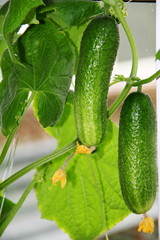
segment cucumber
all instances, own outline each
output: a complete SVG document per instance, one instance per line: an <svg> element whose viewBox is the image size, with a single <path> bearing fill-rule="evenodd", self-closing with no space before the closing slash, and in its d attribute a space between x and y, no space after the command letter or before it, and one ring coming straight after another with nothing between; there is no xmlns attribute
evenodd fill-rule
<svg viewBox="0 0 160 240"><path fill-rule="evenodd" d="M119 33L117 25L114 19L110 17L106 16L101 16L93 19L89 24L84 32L81 43L79 60L78 67L75 84L75 117L77 129L77 132L80 142L86 146L96 146L103 141L106 133L107 121L107 97L110 78L116 56L119 43Z"/></svg>
<svg viewBox="0 0 160 240"><path fill-rule="evenodd" d="M119 148L118 152L119 170L119 174L122 194L126 204L130 210L134 213L139 214L147 212L152 206L154 202L156 194L157 171L156 168L156 117L154 109L151 101L148 95L140 92L134 92L129 95L124 102L121 110L119 128Z"/></svg>

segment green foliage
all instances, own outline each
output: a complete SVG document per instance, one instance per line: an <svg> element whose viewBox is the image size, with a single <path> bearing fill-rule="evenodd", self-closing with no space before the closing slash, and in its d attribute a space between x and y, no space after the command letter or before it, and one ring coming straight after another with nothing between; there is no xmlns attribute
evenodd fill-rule
<svg viewBox="0 0 160 240"><path fill-rule="evenodd" d="M23 2L14 0L9 5L5 4L2 8L1 14L3 15L7 14L5 19L3 32L9 46L9 49L4 53L1 65L3 77L3 81L0 84L0 123L3 134L7 136L11 131L15 127L19 124L20 119L24 112L28 97L30 91L35 93L35 107L36 115L43 127L52 126L56 123L62 113L65 100L68 93L68 89L70 85L73 69L75 66L74 54L78 57L78 53L81 37L89 19L97 14L101 14L103 10L97 3L81 1L73 3L69 2L62 2L54 3L55 12L52 12L52 20L58 23L65 22L65 29L63 23L58 29L58 26L52 22L47 20L41 24L31 25L25 33L11 46L11 43L13 39L14 32L20 28L21 24L31 21L36 11L35 7L43 4L41 0L37 1L27 1L25 7ZM0 43L1 54L6 47L6 45L3 40ZM13 55L16 56L16 62L13 58ZM65 33L59 29L64 28ZM73 47L68 39L68 38L72 41ZM78 8L78 14L76 13ZM47 14L45 17L48 18Z"/></svg>
<svg viewBox="0 0 160 240"><path fill-rule="evenodd" d="M6 48L7 47L5 41L2 39L0 39L0 59L1 61L2 54Z"/></svg>
<svg viewBox="0 0 160 240"><path fill-rule="evenodd" d="M30 91L35 93L35 107L36 115L43 127L52 126L56 123L62 113L65 100L67 95L75 65L74 55L78 56L78 51L82 34L89 19L98 14L102 14L103 10L97 3L81 1L75 2L57 2L53 4L54 9L49 16L46 14L45 18L51 18L57 23L62 23L59 27L55 24L47 20L41 24L31 25L25 33L12 45L14 34L20 27L22 23L28 23L35 18L36 6L42 5L42 1L25 1L27 2L14 0L9 4L5 4L1 9L1 15L6 15L4 23L3 33L9 47L3 56L1 65L3 77L3 81L0 84L0 124L4 135L6 136L10 133L12 129L18 125L21 117L25 109L28 97ZM0 51L3 52L6 47L5 41L0 40ZM64 33L60 28L65 29ZM69 42L68 37L73 45ZM15 35L15 38L19 37Z"/></svg>
<svg viewBox="0 0 160 240"><path fill-rule="evenodd" d="M0 84L0 125L3 134L8 137L4 147L0 156L1 163L4 159L15 132L21 121L25 111L34 97L34 106L35 114L43 127L45 127L47 132L58 140L58 148L65 146L63 149L58 149L55 153L51 154L53 161L46 164L51 158L48 156L38 160L19 171L5 181L3 187L8 185L36 167L41 165L37 172L41 176L35 187L39 206L43 218L56 221L59 226L70 235L72 239L89 240L93 239L101 233L111 228L129 214L121 195L118 173L117 154L118 130L115 124L108 120L108 126L107 135L103 143L98 146L96 151L90 155L76 154L68 163L66 167L67 179L67 186L61 190L58 182L58 186L53 186L50 179L58 168L59 169L71 152L66 152L75 147L75 141L70 144L67 144L77 137L74 116L74 95L72 91L68 94L72 76L75 69L75 54L77 63L81 38L85 28L92 18L98 15L102 15L107 12L116 18L122 24L131 47L132 57L132 66L129 78L122 78L127 82L126 86L108 111L108 117L118 108L123 101L133 85L129 80L135 80L137 85L138 79L136 76L138 63L138 58L135 41L124 17L126 13L123 0L103 0L105 7L101 8L101 3L89 0L15 0L9 0L0 10L0 35L3 31L3 35L0 39L0 57L6 46L3 39L7 42L8 48L4 53L1 62L3 80ZM32 182L13 209L14 204L5 200L6 207L4 212L3 223L0 230L2 234L26 198L34 183ZM21 36L17 33L23 23L29 23L27 31ZM147 83L159 75L159 71L156 74L140 82ZM156 59L160 59L158 51Z"/></svg>
<svg viewBox="0 0 160 240"><path fill-rule="evenodd" d="M87 1L76 1L68 0L66 1L50 1L47 6L43 6L38 9L37 12L38 19L49 18L56 22L58 25L62 27L74 44L76 48L76 51L79 50L81 40L83 32L90 20L94 17L98 15L102 15L104 12L104 8L102 8L99 2Z"/></svg>
<svg viewBox="0 0 160 240"><path fill-rule="evenodd" d="M14 51L16 52L19 59L23 64L23 66L12 62L11 58L8 51L5 52L2 58L2 64L1 64L3 76L3 80L0 86L0 103L1 125L3 134L7 136L16 125L24 110L28 96L29 91L36 93L35 102L35 107L40 123L45 127L54 125L60 116L61 115L70 84L74 66L74 54L72 45L63 32L53 23L47 21L45 24L31 25L25 33L25 34L20 37L14 46Z"/></svg>
<svg viewBox="0 0 160 240"><path fill-rule="evenodd" d="M25 1L21 0L12 0L11 2L10 0L9 8L7 12L7 17L6 15L4 26L4 34L6 38L8 34L14 32L21 24L31 9L36 7L44 3L43 2L42 0L36 0L28 1L30 0Z"/></svg>
<svg viewBox="0 0 160 240"><path fill-rule="evenodd" d="M52 136L57 139L59 139L58 143L58 147L60 148L68 144L69 142L74 140L77 136L75 123L74 114L74 108L73 104L74 98L74 94L71 90L68 95L64 110L62 115L60 119L56 125L54 126L56 127L48 127L44 130Z"/></svg>
<svg viewBox="0 0 160 240"><path fill-rule="evenodd" d="M0 198L0 206L3 206L1 211L0 218L0 227L1 225L5 219L6 219L10 212L13 208L15 205L13 202L7 199L2 197L1 195Z"/></svg>
<svg viewBox="0 0 160 240"><path fill-rule="evenodd" d="M52 177L56 170L60 168L70 153L65 154L64 156L60 156L57 160L50 163L39 169L38 171L43 171L43 181L36 184L35 189L38 201L39 208L42 214L42 218L53 220L66 232L69 234L72 239L80 240L82 239L89 240L93 239L101 233L111 228L129 214L129 211L126 207L122 199L119 183L117 160L117 133L118 135L117 127L110 121L108 121L108 129L107 136L102 144L98 147L96 152L91 155L77 154L71 159L69 161L66 168L67 178L68 184L61 190L59 183L57 186L53 186L50 179ZM66 104L65 113L60 120L61 124L53 128L54 135L55 135L62 145L61 139L63 138L71 141L76 131L74 127L73 117L73 113L70 108L68 108L69 103ZM67 111L70 116L65 120L64 116L67 115ZM70 134L70 140L67 132L73 132Z"/></svg>
<svg viewBox="0 0 160 240"><path fill-rule="evenodd" d="M46 7L42 7L40 11L40 13L48 12L52 11L52 15L49 15L49 16L58 21L58 19L61 19L62 22L63 20L64 26L77 26L83 23L97 15L102 14L103 14L104 10L100 6L98 3L89 1L60 1Z"/></svg>
<svg viewBox="0 0 160 240"><path fill-rule="evenodd" d="M3 33L3 28L4 16L0 14L0 62L1 60L2 54L6 48L7 47L3 37L2 31Z"/></svg>
<svg viewBox="0 0 160 240"><path fill-rule="evenodd" d="M10 0L9 6L5 19L3 30L4 37L7 43L9 48L12 55L12 58L15 59L14 50L13 52L12 45L13 35L14 31L18 30L18 29L23 22L27 15L31 10L32 9L38 6L43 4L43 1L41 0L31 0L33 1L27 0L26 1L20 0L12 0L11 2Z"/></svg>
<svg viewBox="0 0 160 240"><path fill-rule="evenodd" d="M76 50L79 52L80 47L80 43L82 38L83 33L89 22L88 21L86 22L85 23L78 26L73 26L69 28L65 29L65 31L68 35L70 39L76 47Z"/></svg>

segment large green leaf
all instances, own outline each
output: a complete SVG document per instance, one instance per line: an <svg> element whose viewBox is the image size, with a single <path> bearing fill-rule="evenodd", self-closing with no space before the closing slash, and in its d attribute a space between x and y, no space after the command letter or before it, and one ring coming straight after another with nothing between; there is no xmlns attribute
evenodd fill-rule
<svg viewBox="0 0 160 240"><path fill-rule="evenodd" d="M78 1L76 2L81 1L83 1L81 0L43 0L46 5L50 5L54 3L63 2L67 2L68 1L73 2ZM82 0L84 1L91 1L93 0Z"/></svg>
<svg viewBox="0 0 160 240"><path fill-rule="evenodd" d="M63 164L65 160L71 153L66 154L58 158L52 162L39 169L43 172L43 181L36 184L35 189L38 201L38 205L43 218L56 221L57 225L70 235L71 239L80 240L91 240L95 238L103 232L111 228L129 214L129 211L125 205L121 195L120 184L119 186L117 151L118 131L117 126L110 121L108 121L108 128L107 135L103 143L97 148L96 152L90 155L81 154L75 154L73 158L69 160L66 168L67 178L67 185L61 190L59 183L57 186L53 186L50 179L57 169L59 169ZM73 127L75 123L70 115L70 125L67 119L62 121L61 122L62 133L59 129L60 126L55 126L56 130L54 130L62 146L62 139L68 138L68 134L70 131L71 141L76 131ZM68 114L74 114L70 110ZM65 110L67 114L67 107Z"/></svg>
<svg viewBox="0 0 160 240"><path fill-rule="evenodd" d="M60 31L58 27L53 23L47 21L45 24L31 25L25 33L19 38L14 46L14 49L20 62L23 63L23 66L13 63L7 50L2 57L2 64L1 64L3 76L3 80L0 86L0 119L2 131L4 135L8 135L9 133L17 123L17 121L22 114L25 106L29 91L36 93L35 102L35 107L40 123L45 127L54 125L61 115L71 81L74 65L74 53L73 48L63 31Z"/></svg>
<svg viewBox="0 0 160 240"><path fill-rule="evenodd" d="M38 10L39 15L38 15L40 19L46 18L50 18L52 19L68 33L69 37L72 41L78 50L79 50L80 43L82 36L84 30L91 19L96 16L104 13L104 9L101 5L103 4L98 2L80 0L80 1L71 0L63 1L65 0L57 1L51 1L53 0L49 1L48 2L47 6L43 6Z"/></svg>
<svg viewBox="0 0 160 240"><path fill-rule="evenodd" d="M84 31L89 23L89 21L88 21L86 22L85 23L78 26L73 26L69 28L67 28L66 27L65 32L68 34L69 38L72 42L74 44L77 55L77 62L76 66L77 68L79 53L80 49L80 45L83 34ZM75 68L75 72L77 71Z"/></svg>
<svg viewBox="0 0 160 240"><path fill-rule="evenodd" d="M56 124L55 127L48 127L44 130L48 133L53 137L57 139L58 139L58 147L62 147L66 145L70 142L77 138L77 134L75 125L74 112L74 108L73 104L74 98L74 94L71 90L67 96L67 100L64 109L63 113L60 119ZM69 131L67 130L70 129Z"/></svg>
<svg viewBox="0 0 160 240"><path fill-rule="evenodd" d="M65 26L76 26L81 24L94 17L103 13L105 11L104 10L100 5L98 2L88 1L73 1L67 0L69 1L60 1L53 4L49 6L45 7L44 6L41 10L41 13L52 11L52 18L58 21L58 18L61 18L63 21Z"/></svg>
<svg viewBox="0 0 160 240"><path fill-rule="evenodd" d="M11 56L12 54L12 59L16 62L17 60L15 56L14 50L12 46L13 34L21 25L23 21L26 17L27 15L32 9L37 7L38 6L43 4L43 1L41 0L13 0L9 2L9 6L5 20L3 30L3 34L6 41L10 50Z"/></svg>
<svg viewBox="0 0 160 240"><path fill-rule="evenodd" d="M9 9L6 16L4 26L4 34L5 36L9 34L10 33L14 32L17 28L19 28L21 24L31 9L43 4L43 1L41 0L13 0L11 1L10 2Z"/></svg>

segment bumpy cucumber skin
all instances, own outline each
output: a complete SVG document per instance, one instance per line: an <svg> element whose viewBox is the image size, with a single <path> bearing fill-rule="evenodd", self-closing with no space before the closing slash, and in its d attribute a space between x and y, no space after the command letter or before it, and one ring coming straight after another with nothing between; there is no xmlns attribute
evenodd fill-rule
<svg viewBox="0 0 160 240"><path fill-rule="evenodd" d="M119 42L119 33L117 25L114 19L110 17L104 16L94 18L91 22L90 22L85 31L81 43L80 54L78 68L76 76L75 89L75 117L77 129L78 136L81 143L89 147L92 146L96 146L103 141L106 133L107 121L107 98L109 83L110 78L113 67L117 53Z"/></svg>
<svg viewBox="0 0 160 240"><path fill-rule="evenodd" d="M120 116L119 131L119 174L122 192L123 197L128 208L134 213L139 214L147 212L152 206L154 202L156 194L157 171L156 168L156 117L154 109L151 101L148 95L138 92L134 92L129 95L126 99L122 107Z"/></svg>

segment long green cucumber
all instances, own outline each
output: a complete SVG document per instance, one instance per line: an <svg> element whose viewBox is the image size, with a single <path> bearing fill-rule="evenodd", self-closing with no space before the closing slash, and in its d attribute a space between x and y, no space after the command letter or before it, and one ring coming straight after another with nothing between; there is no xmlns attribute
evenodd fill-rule
<svg viewBox="0 0 160 240"><path fill-rule="evenodd" d="M122 192L123 197L128 208L134 213L139 214L147 212L152 206L154 202L156 194L156 182L157 178L156 161L156 117L154 109L151 101L148 95L140 92L134 92L129 95L124 102L121 112L120 116L119 131L119 174Z"/></svg>
<svg viewBox="0 0 160 240"><path fill-rule="evenodd" d="M76 76L75 89L75 116L78 136L81 143L89 147L92 146L96 146L103 141L106 133L107 121L107 97L110 78L116 56L119 43L119 34L116 22L113 18L106 16L101 16L93 19L89 24L84 32L81 43L79 61L78 68Z"/></svg>

